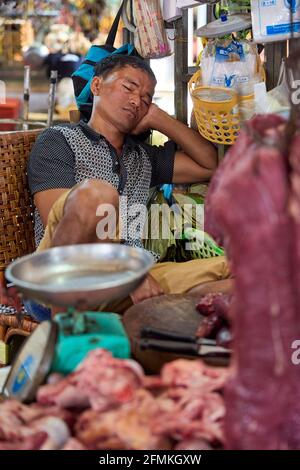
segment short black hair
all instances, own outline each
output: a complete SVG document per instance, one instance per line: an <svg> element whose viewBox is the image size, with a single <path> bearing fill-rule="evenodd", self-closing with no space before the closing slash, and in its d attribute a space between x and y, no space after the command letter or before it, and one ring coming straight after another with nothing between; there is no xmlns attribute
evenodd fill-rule
<svg viewBox="0 0 300 470"><path fill-rule="evenodd" d="M110 75L114 71L119 70L128 66L140 69L146 72L156 84L157 82L156 78L152 70L146 61L141 58L137 56L132 56L116 54L115 55L111 55L103 59L95 65L95 76L101 76L105 78Z"/></svg>

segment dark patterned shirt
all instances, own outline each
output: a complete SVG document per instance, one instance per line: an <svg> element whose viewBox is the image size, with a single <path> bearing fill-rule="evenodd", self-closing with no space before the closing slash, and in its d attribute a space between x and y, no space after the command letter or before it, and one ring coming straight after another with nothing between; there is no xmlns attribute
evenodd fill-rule
<svg viewBox="0 0 300 470"><path fill-rule="evenodd" d="M128 222L128 235L127 244L135 246L141 246L141 240L136 240L130 230L134 216L130 216L130 208L136 204L146 205L150 187L172 182L173 171L176 146L174 142L170 141L163 146L153 146L139 142L135 138L128 136L125 141L122 153L120 157L105 137L97 133L82 121L75 125L68 124L47 129L38 138L31 152L28 167L28 177L31 194L46 190L60 188L70 188L86 179L101 179L108 182L117 189L120 195L127 197L127 215L122 214ZM44 230L39 213L36 208L35 215L35 234L36 246L40 243Z"/></svg>

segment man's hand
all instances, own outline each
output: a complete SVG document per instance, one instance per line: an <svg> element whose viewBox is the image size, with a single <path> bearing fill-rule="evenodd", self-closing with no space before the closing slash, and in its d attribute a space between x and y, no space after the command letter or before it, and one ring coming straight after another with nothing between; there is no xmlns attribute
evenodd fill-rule
<svg viewBox="0 0 300 470"><path fill-rule="evenodd" d="M149 274L141 285L131 294L130 295L131 298L133 303L136 304L146 299L164 294L163 290L154 278Z"/></svg>
<svg viewBox="0 0 300 470"><path fill-rule="evenodd" d="M157 122L157 119L159 114L164 112L158 106L153 103L152 103L149 108L147 113L144 117L138 124L137 126L132 132L133 135L138 135L143 133L149 130L150 129L154 129Z"/></svg>
<svg viewBox="0 0 300 470"><path fill-rule="evenodd" d="M177 150L175 156L173 176L172 182L176 184L179 183L192 183L209 180L212 175L217 165L217 152L212 143L204 139L198 131L190 128L181 122L175 119L152 102L147 113L131 133L136 135L141 134L150 129L157 130L175 142L181 150Z"/></svg>

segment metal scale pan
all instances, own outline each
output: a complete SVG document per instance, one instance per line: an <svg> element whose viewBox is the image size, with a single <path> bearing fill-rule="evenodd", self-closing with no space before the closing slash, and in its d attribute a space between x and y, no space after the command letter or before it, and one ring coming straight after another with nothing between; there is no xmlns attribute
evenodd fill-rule
<svg viewBox="0 0 300 470"><path fill-rule="evenodd" d="M113 243L92 244L74 245L53 248L26 256L18 259L8 266L5 274L7 279L14 284L25 297L46 304L68 307L81 308L95 307L104 302L120 301L137 288L147 274L153 263L153 258L146 250Z"/></svg>
<svg viewBox="0 0 300 470"><path fill-rule="evenodd" d="M15 359L8 377L0 394L0 399L14 398L26 402L33 401L38 388L44 381L54 362L60 358L60 364L65 363L75 355L81 354L83 358L89 350L98 347L105 347L105 340L98 322L105 321L108 329L106 333L116 335L115 344L126 350L126 341L129 349L129 341L123 337L121 323L117 321L117 315L112 313L82 312L88 308L122 300L138 287L147 274L153 263L153 257L145 250L112 243L108 244L92 244L74 245L54 248L17 259L6 269L6 278L15 285L25 297L46 304L68 307L73 307L73 313L57 315L63 319L61 323L56 321L46 321L41 323L27 339ZM85 334L90 332L88 326L92 327L92 334ZM63 333L67 326L68 333ZM101 346L96 345L96 339Z"/></svg>

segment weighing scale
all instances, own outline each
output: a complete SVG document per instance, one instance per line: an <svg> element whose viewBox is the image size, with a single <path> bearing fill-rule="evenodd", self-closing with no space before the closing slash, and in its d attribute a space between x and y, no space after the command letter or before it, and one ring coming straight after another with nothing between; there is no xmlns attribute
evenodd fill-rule
<svg viewBox="0 0 300 470"><path fill-rule="evenodd" d="M29 402L34 399L37 389L44 381L50 371L67 374L73 371L91 349L102 348L109 349L116 358L130 358L130 344L118 314L99 311L89 311L88 309L106 305L110 302L121 301L137 288L147 274L153 263L153 258L148 252L142 249L112 243L110 244L87 244L53 248L17 259L6 270L6 278L14 284L25 297L46 304L68 307L68 312L56 315L52 321L42 322L27 339L16 357L2 391L2 398L15 398L23 402Z"/></svg>

